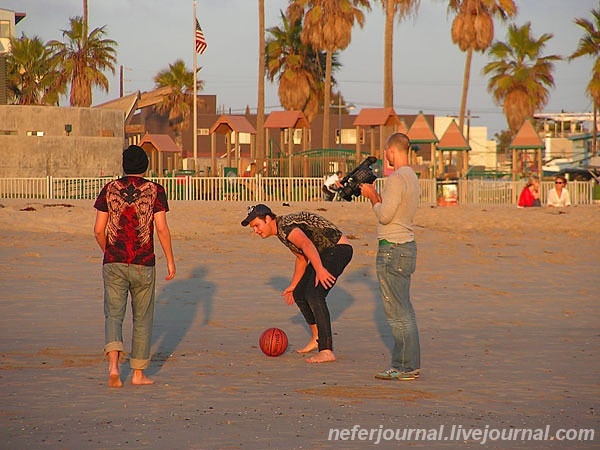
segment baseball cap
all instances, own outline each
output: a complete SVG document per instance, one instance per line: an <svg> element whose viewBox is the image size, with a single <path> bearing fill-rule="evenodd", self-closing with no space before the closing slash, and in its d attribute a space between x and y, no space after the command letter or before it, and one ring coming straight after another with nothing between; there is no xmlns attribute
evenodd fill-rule
<svg viewBox="0 0 600 450"><path fill-rule="evenodd" d="M270 208L263 204L256 204L258 205L248 207L248 211L247 216L241 223L242 226L246 226L253 220L258 217L262 217L273 214Z"/></svg>

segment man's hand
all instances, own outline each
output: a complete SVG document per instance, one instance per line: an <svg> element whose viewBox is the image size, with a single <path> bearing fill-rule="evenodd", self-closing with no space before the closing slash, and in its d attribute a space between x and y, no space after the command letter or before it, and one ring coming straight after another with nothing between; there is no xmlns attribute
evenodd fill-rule
<svg viewBox="0 0 600 450"><path fill-rule="evenodd" d="M284 297L284 302L285 300L286 304L291 305L295 303L295 301L293 295L294 287L290 285L290 286L283 291L281 295Z"/></svg>
<svg viewBox="0 0 600 450"><path fill-rule="evenodd" d="M322 269L317 271L315 277L315 287L320 283L324 288L329 289L335 284L336 278L323 266Z"/></svg>
<svg viewBox="0 0 600 450"><path fill-rule="evenodd" d="M379 194L377 192L375 188L374 183L373 184L369 184L363 183L364 184L360 184L361 194L368 198L371 202L374 205L381 202L381 198Z"/></svg>

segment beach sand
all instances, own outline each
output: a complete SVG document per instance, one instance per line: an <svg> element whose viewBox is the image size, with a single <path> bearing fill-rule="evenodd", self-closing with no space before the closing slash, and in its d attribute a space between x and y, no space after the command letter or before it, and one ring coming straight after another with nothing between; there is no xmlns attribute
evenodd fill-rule
<svg viewBox="0 0 600 450"><path fill-rule="evenodd" d="M107 365L102 354L104 326L100 253L92 233L95 212L90 201L36 201L0 199L0 385L0 440L4 449L163 448L167 449L364 448L374 445L378 429L444 429L441 442L414 440L404 442L380 441L378 448L483 448L474 435L452 440L451 429L548 429L551 437L558 429L596 429L595 442L569 442L570 447L598 448L599 348L599 205L561 209L477 206L420 207L416 219L418 265L411 288L419 326L422 355L422 377L414 381L379 381L372 376L390 365L391 336L380 302L374 262L377 247L374 217L367 203L269 204L278 215L308 209L331 219L353 240L354 258L329 296L337 362L329 364L308 364L294 351L308 342L308 330L296 307L285 305L279 293L288 285L293 269L293 255L275 238L263 240L239 225L248 204L172 202L168 217L177 265L177 278L166 283L166 263L156 239L158 280L152 361L147 373L157 384L134 388L127 363L122 367L126 385L121 389L107 388ZM261 332L269 327L283 328L291 341L287 353L275 359L263 355L257 345ZM356 425L375 432L370 440L329 441L330 429L351 429ZM485 448L558 448L566 442L494 442ZM125 321L125 346L130 349L130 311Z"/></svg>

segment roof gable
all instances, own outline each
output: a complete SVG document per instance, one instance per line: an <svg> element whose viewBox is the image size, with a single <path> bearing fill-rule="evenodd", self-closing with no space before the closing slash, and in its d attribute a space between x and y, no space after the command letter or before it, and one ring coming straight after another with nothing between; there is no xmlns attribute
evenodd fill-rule
<svg viewBox="0 0 600 450"><path fill-rule="evenodd" d="M145 134L141 140L138 145L144 149L144 150L148 150L153 148L160 152L168 152L172 153L181 152L181 150L169 135L163 134Z"/></svg>
<svg viewBox="0 0 600 450"><path fill-rule="evenodd" d="M221 134L227 134L231 132L239 132L243 133L256 134L256 130L255 129L245 116L241 116L221 115L218 119L213 125L210 130L210 134L216 133Z"/></svg>
<svg viewBox="0 0 600 450"><path fill-rule="evenodd" d="M140 99L140 92L136 91L135 93L96 105L94 108L110 109L119 110L124 112L126 122L133 114L136 111L138 103Z"/></svg>
<svg viewBox="0 0 600 450"><path fill-rule="evenodd" d="M398 125L398 132L407 135L408 131L408 128L404 119L400 118L400 122Z"/></svg>
<svg viewBox="0 0 600 450"><path fill-rule="evenodd" d="M399 125L401 122L399 118L392 107L388 107L384 108L362 108L353 123L354 126L384 126Z"/></svg>
<svg viewBox="0 0 600 450"><path fill-rule="evenodd" d="M529 120L525 120L525 121L515 136L508 148L511 149L532 149L545 148L544 143L535 130L532 124Z"/></svg>
<svg viewBox="0 0 600 450"><path fill-rule="evenodd" d="M470 150L470 147L462 133L460 131L458 126L453 119L436 146L438 150L445 151L455 151Z"/></svg>
<svg viewBox="0 0 600 450"><path fill-rule="evenodd" d="M264 128L277 128L281 129L292 128L310 128L309 122L302 111L272 111L266 119L264 124Z"/></svg>
<svg viewBox="0 0 600 450"><path fill-rule="evenodd" d="M436 136L434 132L422 113L419 113L412 124L407 133L411 143L427 143L438 142L438 138Z"/></svg>
<svg viewBox="0 0 600 450"><path fill-rule="evenodd" d="M143 92L138 103L138 108L142 109L149 106L153 106L157 104L162 102L165 96L171 92L171 88L168 86L163 86L148 92Z"/></svg>

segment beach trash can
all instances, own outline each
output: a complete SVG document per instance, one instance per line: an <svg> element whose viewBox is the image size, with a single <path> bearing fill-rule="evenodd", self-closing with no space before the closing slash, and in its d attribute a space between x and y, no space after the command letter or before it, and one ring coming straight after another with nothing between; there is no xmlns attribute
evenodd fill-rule
<svg viewBox="0 0 600 450"><path fill-rule="evenodd" d="M458 205L458 180L438 179L437 182L437 202L438 206L453 206Z"/></svg>

